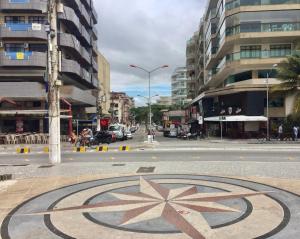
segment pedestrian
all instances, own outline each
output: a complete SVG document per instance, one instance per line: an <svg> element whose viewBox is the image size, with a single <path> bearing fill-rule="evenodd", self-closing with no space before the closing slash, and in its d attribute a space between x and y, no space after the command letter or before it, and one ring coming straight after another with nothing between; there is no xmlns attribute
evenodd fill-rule
<svg viewBox="0 0 300 239"><path fill-rule="evenodd" d="M298 134L299 132L298 127L294 126L293 129L293 134L294 138L293 136L295 142L296 141L298 140Z"/></svg>
<svg viewBox="0 0 300 239"><path fill-rule="evenodd" d="M278 137L282 142L283 138L283 126L281 123L280 126L278 128Z"/></svg>
<svg viewBox="0 0 300 239"><path fill-rule="evenodd" d="M155 140L155 131L156 130L152 129L153 140Z"/></svg>

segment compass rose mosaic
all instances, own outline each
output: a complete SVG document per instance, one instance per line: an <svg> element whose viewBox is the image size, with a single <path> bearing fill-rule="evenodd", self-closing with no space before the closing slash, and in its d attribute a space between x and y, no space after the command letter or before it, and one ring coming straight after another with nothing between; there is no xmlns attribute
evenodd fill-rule
<svg viewBox="0 0 300 239"><path fill-rule="evenodd" d="M46 238L97 238L114 239L118 238L127 239L131 238L178 239L221 239L226 238L235 239L292 238L298 238L300 217L300 197L295 194L263 184L235 179L218 177L183 175L150 175L104 179L77 184L62 188L40 195L25 202L13 210L6 218L1 227L1 235L3 239Z"/></svg>

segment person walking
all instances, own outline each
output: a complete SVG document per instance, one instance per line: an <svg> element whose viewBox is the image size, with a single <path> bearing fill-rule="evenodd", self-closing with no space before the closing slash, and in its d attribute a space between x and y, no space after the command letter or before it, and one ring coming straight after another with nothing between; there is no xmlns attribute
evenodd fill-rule
<svg viewBox="0 0 300 239"><path fill-rule="evenodd" d="M283 138L283 125L281 124L278 128L278 137L282 142Z"/></svg>
<svg viewBox="0 0 300 239"><path fill-rule="evenodd" d="M294 138L293 136L295 142L296 141L298 140L298 134L299 132L298 127L294 126L293 129L293 134Z"/></svg>

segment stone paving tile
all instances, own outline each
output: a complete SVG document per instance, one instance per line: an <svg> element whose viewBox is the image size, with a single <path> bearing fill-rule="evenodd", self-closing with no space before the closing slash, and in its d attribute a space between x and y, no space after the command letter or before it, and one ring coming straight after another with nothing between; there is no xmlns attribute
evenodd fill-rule
<svg viewBox="0 0 300 239"><path fill-rule="evenodd" d="M117 174L95 175L85 175L70 177L60 176L44 178L32 178L23 180L19 180L16 184L9 186L6 192L0 192L0 206L1 204L0 223L9 211L18 204L32 197L51 190L71 185L94 180L105 179L114 181L114 177L127 176L116 173ZM184 234L172 234L172 236L168 235L148 234L138 234L131 232L111 230L113 229L106 227L99 227L99 225L87 223L85 219L81 224L85 228L91 227L94 231L90 231L89 237L85 237L84 232L81 227L74 228L72 223L69 225L59 223L61 217L58 215L51 218L56 222L56 226L62 226L64 231L74 235L79 235L75 238L97 238L97 230L101 229L102 235L106 235L106 239L126 238L143 239L165 239L169 238L176 239L186 239L191 238ZM238 177L238 179L247 180L263 183L288 190L296 193L300 193L300 179L280 179L272 178L246 177ZM256 209L255 213L262 219L265 215L264 211L268 211L272 212L272 216L269 218L278 218L282 217L282 212L273 205L266 204L262 209ZM66 214L64 214L65 219L71 220L81 220L80 218L76 219L78 214L73 216ZM227 231L228 235L232 235L229 239L241 239L234 236L233 231ZM273 225L269 219L265 225L265 227L273 227ZM258 197L257 200L250 200L254 205L259 204L260 200ZM249 230L249 236L254 231L246 226L242 228ZM220 233L217 239L225 238L220 230ZM273 238L285 238L280 235ZM77 201L80 197L74 195ZM236 205L232 205L232 208L237 208ZM44 238L50 238L46 234ZM64 202L68 204L68 199ZM262 232L264 228L259 228ZM291 228L290 233L294 233ZM293 237L288 237L292 239L297 239ZM188 180L183 180L182 183L183 183ZM223 184L214 184L217 186ZM157 191L163 193L160 189ZM37 238L36 234L33 238ZM129 177L131 174L127 174Z"/></svg>

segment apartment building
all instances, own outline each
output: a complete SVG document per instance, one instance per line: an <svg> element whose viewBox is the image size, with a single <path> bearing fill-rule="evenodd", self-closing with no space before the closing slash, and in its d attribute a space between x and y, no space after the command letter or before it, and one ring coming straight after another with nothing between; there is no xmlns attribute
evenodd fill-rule
<svg viewBox="0 0 300 239"><path fill-rule="evenodd" d="M156 105L163 106L171 106L172 104L172 98L169 96L160 96L158 100L157 98Z"/></svg>
<svg viewBox="0 0 300 239"><path fill-rule="evenodd" d="M0 0L0 97L2 101L0 105L0 131L13 132L44 132L48 130L47 109L47 93L48 89L47 78L47 61L49 24L47 14L48 0ZM59 0L57 10L57 25L59 56L59 78L64 85L60 88L61 100L61 108L70 109L68 104L72 104L72 113L76 116L87 106L96 106L96 99L92 94L92 90L98 88L97 39L98 32L95 27L98 18L92 0ZM23 127L16 127L17 123Z"/></svg>
<svg viewBox="0 0 300 239"><path fill-rule="evenodd" d="M200 84L190 108L197 107L199 115L204 119L204 124L207 130L214 133L220 131L220 121L226 122L225 132L228 136L239 137L254 135L260 132L265 132L267 125L267 88L279 83L276 77L276 68L286 57L299 52L300 42L300 0L295 0L209 0L206 11L201 21L199 30L198 45L201 53L197 56L195 62L200 61L203 65L203 77L196 78ZM269 108L270 123L271 129L275 129L278 124L286 117L292 113L293 97L280 94L270 94ZM187 58L187 66L192 62ZM192 71L192 75L198 75ZM187 52L190 47L188 43Z"/></svg>
<svg viewBox="0 0 300 239"><path fill-rule="evenodd" d="M98 51L97 53L98 71L98 88L93 91L93 95L97 98L98 102L98 106L100 106L99 111L100 114L102 118L109 118L110 114L109 112L110 108L110 64L103 54ZM87 108L86 109L87 113L91 115L96 116L97 112L97 107L89 107Z"/></svg>
<svg viewBox="0 0 300 239"><path fill-rule="evenodd" d="M111 92L111 105L110 109L112 121L114 123L119 123L127 125L130 125L133 119L132 120L131 113L131 109L135 107L135 103L133 98L128 96L126 93L122 92Z"/></svg>
<svg viewBox="0 0 300 239"><path fill-rule="evenodd" d="M188 85L188 81L190 80L187 76L187 68L185 67L177 67L172 75L171 81L172 87L172 103L173 105L184 106L188 101L189 103L188 96L188 91L187 89Z"/></svg>

